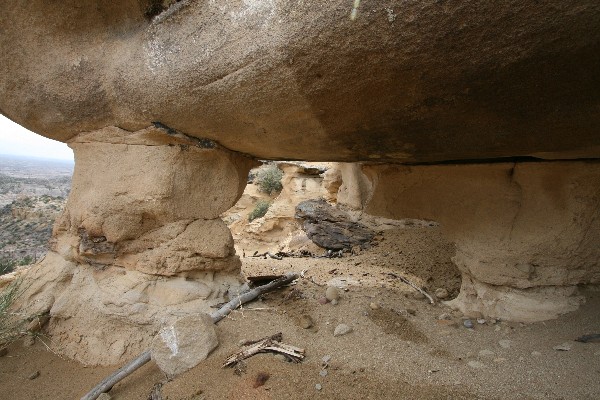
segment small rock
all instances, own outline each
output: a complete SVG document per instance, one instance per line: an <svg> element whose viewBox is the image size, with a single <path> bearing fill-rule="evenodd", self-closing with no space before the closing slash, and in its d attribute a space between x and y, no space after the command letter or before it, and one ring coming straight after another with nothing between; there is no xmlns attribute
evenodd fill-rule
<svg viewBox="0 0 600 400"><path fill-rule="evenodd" d="M325 369L324 369L320 371L319 375L322 377L326 377L328 375L328 371Z"/></svg>
<svg viewBox="0 0 600 400"><path fill-rule="evenodd" d="M422 300L425 299L425 295L419 292L414 292L412 295L414 299L418 300Z"/></svg>
<svg viewBox="0 0 600 400"><path fill-rule="evenodd" d="M407 310L403 309L398 309L400 310L394 310L397 314L406 318L410 315Z"/></svg>
<svg viewBox="0 0 600 400"><path fill-rule="evenodd" d="M353 328L345 324L340 324L335 328L334 332L334 336L340 336L348 334L348 333L352 332Z"/></svg>
<svg viewBox="0 0 600 400"><path fill-rule="evenodd" d="M112 396L108 393L103 393L96 399L99 400L111 400L112 398Z"/></svg>
<svg viewBox="0 0 600 400"><path fill-rule="evenodd" d="M498 343L500 346L501 347L505 349L509 349L511 346L512 341L510 340L500 340Z"/></svg>
<svg viewBox="0 0 600 400"><path fill-rule="evenodd" d="M288 362L288 359L282 354L277 354L273 356L275 357L274 358L282 362Z"/></svg>
<svg viewBox="0 0 600 400"><path fill-rule="evenodd" d="M305 314L300 316L297 322L299 327L303 328L304 329L308 329L312 327L313 325L313 321L311 317L309 315Z"/></svg>
<svg viewBox="0 0 600 400"><path fill-rule="evenodd" d="M371 302L370 305L369 305L372 310L378 310L380 308L379 304L375 302Z"/></svg>
<svg viewBox="0 0 600 400"><path fill-rule="evenodd" d="M467 319L463 321L463 325L465 328L472 329L474 328L474 324L473 323L470 319Z"/></svg>
<svg viewBox="0 0 600 400"><path fill-rule="evenodd" d="M322 390L322 385L320 384L316 384L315 387L315 389L319 391Z"/></svg>
<svg viewBox="0 0 600 400"><path fill-rule="evenodd" d="M443 313L438 316L438 320L452 320L452 316L448 313Z"/></svg>
<svg viewBox="0 0 600 400"><path fill-rule="evenodd" d="M482 363L478 361L469 361L468 364L471 368L473 368L477 369L485 367L486 366Z"/></svg>
<svg viewBox="0 0 600 400"><path fill-rule="evenodd" d="M322 358L322 363L324 364L328 364L332 357L331 355L327 355Z"/></svg>
<svg viewBox="0 0 600 400"><path fill-rule="evenodd" d="M33 380L39 377L40 375L40 371L35 371L35 372L28 376L29 381L30 380Z"/></svg>
<svg viewBox="0 0 600 400"><path fill-rule="evenodd" d="M30 347L34 345L35 343L35 337L31 335L26 335L23 339L23 346L26 347Z"/></svg>
<svg viewBox="0 0 600 400"><path fill-rule="evenodd" d="M530 354L533 356L536 356L537 357L542 355L542 353L538 351L534 351Z"/></svg>
<svg viewBox="0 0 600 400"><path fill-rule="evenodd" d="M335 306L336 305L338 304L338 300L337 299L333 299L332 301L331 299L331 304Z"/></svg>
<svg viewBox="0 0 600 400"><path fill-rule="evenodd" d="M553 347L554 350L561 351L567 351L571 350L572 346L572 343L568 342L565 342L561 344Z"/></svg>
<svg viewBox="0 0 600 400"><path fill-rule="evenodd" d="M435 296L439 299L445 299L449 296L448 291L444 288L439 288L435 290Z"/></svg>
<svg viewBox="0 0 600 400"><path fill-rule="evenodd" d="M337 288L333 286L328 286L325 293L325 298L330 301L334 300L338 300L340 296L338 288Z"/></svg>
<svg viewBox="0 0 600 400"><path fill-rule="evenodd" d="M494 356L495 354L494 352L486 349L479 351L478 356L481 358L489 358Z"/></svg>
<svg viewBox="0 0 600 400"><path fill-rule="evenodd" d="M500 330L502 329L500 325L497 325L494 330L496 332L502 331Z"/></svg>
<svg viewBox="0 0 600 400"><path fill-rule="evenodd" d="M4 357L3 356L7 355L8 351L7 348L1 348L0 351L0 357Z"/></svg>
<svg viewBox="0 0 600 400"><path fill-rule="evenodd" d="M481 325L485 324L486 322L486 320L481 318L479 319L477 319L477 323Z"/></svg>
<svg viewBox="0 0 600 400"><path fill-rule="evenodd" d="M322 297L317 300L319 304L324 305L328 303L328 300L324 297Z"/></svg>

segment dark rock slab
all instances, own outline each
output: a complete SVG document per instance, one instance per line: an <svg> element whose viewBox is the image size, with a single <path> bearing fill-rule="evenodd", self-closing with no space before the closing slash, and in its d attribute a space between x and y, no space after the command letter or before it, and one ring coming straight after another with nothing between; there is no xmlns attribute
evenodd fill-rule
<svg viewBox="0 0 600 400"><path fill-rule="evenodd" d="M314 199L301 202L296 207L295 217L302 220L302 227L306 234L314 243L323 248L331 250L338 250L349 249L355 246L359 246L363 247L367 246L376 233L360 223L351 221L349 215L343 211L335 208L328 204L325 200L319 199Z"/></svg>

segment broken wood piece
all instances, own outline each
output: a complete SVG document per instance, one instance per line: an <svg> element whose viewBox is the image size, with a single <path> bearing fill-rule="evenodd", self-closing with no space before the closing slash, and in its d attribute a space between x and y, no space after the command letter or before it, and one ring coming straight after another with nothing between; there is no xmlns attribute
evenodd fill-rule
<svg viewBox="0 0 600 400"><path fill-rule="evenodd" d="M233 310L241 305L253 300L265 293L273 290L290 283L299 277L297 273L288 273L265 285L254 288L237 296L210 315L214 323L216 323L225 317ZM89 392L80 399L82 400L95 400L103 393L108 392L117 383L151 360L151 351L148 349L133 360L106 378L97 385Z"/></svg>
<svg viewBox="0 0 600 400"><path fill-rule="evenodd" d="M222 365L222 368L234 366L241 361L260 353L270 352L282 354L294 362L301 362L304 358L304 349L282 343L281 344L282 333L277 333L277 334L261 339L250 344L250 347L244 349L228 357Z"/></svg>
<svg viewBox="0 0 600 400"><path fill-rule="evenodd" d="M426 297L427 297L431 304L435 304L435 302L432 296L431 296L424 290L406 278L402 276L392 273L388 273L388 275L394 278L398 279L404 283L410 286L414 289L422 294Z"/></svg>

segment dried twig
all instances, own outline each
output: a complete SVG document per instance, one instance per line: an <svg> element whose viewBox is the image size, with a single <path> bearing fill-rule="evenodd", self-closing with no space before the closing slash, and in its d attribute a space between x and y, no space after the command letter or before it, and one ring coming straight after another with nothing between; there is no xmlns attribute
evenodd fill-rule
<svg viewBox="0 0 600 400"><path fill-rule="evenodd" d="M231 311L245 303L253 300L259 296L265 293L290 283L299 277L294 273L289 273L265 285L257 287L239 295L224 305L218 310L210 314L215 324L228 315ZM96 386L89 392L80 399L83 400L95 400L103 393L107 392L117 383L151 360L151 350L146 350L133 360L105 379Z"/></svg>
<svg viewBox="0 0 600 400"><path fill-rule="evenodd" d="M415 284L406 278L402 276L392 273L387 274L390 276L398 279L404 283L410 286L414 289L422 294L426 297L427 297L431 304L435 304L433 297L429 295L426 291L419 287Z"/></svg>
<svg viewBox="0 0 600 400"><path fill-rule="evenodd" d="M222 365L222 368L234 366L241 361L260 353L270 352L282 354L289 359L295 362L301 362L304 358L304 349L282 343L282 333L277 333L277 334L252 342L246 342L250 347L244 349L228 357Z"/></svg>

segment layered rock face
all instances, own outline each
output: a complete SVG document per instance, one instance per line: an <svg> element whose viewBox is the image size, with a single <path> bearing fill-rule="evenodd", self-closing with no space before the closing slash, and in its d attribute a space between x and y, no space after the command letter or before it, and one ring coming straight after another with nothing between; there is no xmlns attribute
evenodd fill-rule
<svg viewBox="0 0 600 400"><path fill-rule="evenodd" d="M437 221L456 244L456 254L453 260L462 272L463 280L460 296L450 304L468 314L480 312L488 316L520 321L535 321L548 319L577 308L582 299L577 296L576 284L600 284L600 215L600 161L578 162L565 161L421 166L346 165L341 168L344 179L337 202L377 215L393 218L417 218Z"/></svg>
<svg viewBox="0 0 600 400"><path fill-rule="evenodd" d="M597 0L542 0L534 3L515 0L476 2L468 0L440 1L361 1L355 19L351 19L353 1L301 2L293 0L195 1L125 0L117 2L99 2L95 0L27 1L5 1L1 15L0 111L5 115L37 133L64 141L82 132L117 126L136 131L158 120L189 135L217 140L226 147L264 159L340 161L430 162L531 155L546 158L599 157L600 93L600 44L597 31L600 24L600 5Z"/></svg>
<svg viewBox="0 0 600 400"><path fill-rule="evenodd" d="M231 233L218 216L235 203L243 191L249 169L255 164L251 159L214 147L214 143L192 140L180 135L172 136L159 129L153 127L132 133L114 127L79 135L69 143L75 152L76 164L72 187L65 211L54 227L52 253L27 276L34 282L25 295L33 313L49 311L52 318L49 331L65 348L60 349L67 355L86 363L113 364L123 357L144 349L161 325L175 317L207 311L239 286L240 260L235 254ZM100 324L102 329L92 329L93 324Z"/></svg>

